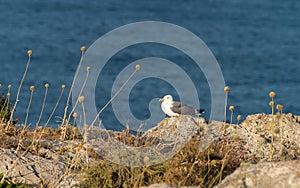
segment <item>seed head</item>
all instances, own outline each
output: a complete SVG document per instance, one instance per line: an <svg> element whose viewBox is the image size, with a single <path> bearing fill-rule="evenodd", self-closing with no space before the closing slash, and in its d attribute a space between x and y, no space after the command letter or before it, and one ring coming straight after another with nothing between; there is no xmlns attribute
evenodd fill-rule
<svg viewBox="0 0 300 188"><path fill-rule="evenodd" d="M274 91L271 91L269 94L270 99L271 98L275 98L276 94Z"/></svg>
<svg viewBox="0 0 300 188"><path fill-rule="evenodd" d="M2 84L0 84L0 90L2 88Z"/></svg>
<svg viewBox="0 0 300 188"><path fill-rule="evenodd" d="M240 139L239 135L234 135L233 137L234 141L239 141Z"/></svg>
<svg viewBox="0 0 300 188"><path fill-rule="evenodd" d="M148 156L145 156L144 158L144 162L147 166L149 164L150 160Z"/></svg>
<svg viewBox="0 0 300 188"><path fill-rule="evenodd" d="M9 84L8 87L8 89L11 89L12 87L13 86Z"/></svg>
<svg viewBox="0 0 300 188"><path fill-rule="evenodd" d="M212 166L214 166L218 163L217 162L216 160L212 160L211 163Z"/></svg>
<svg viewBox="0 0 300 188"><path fill-rule="evenodd" d="M78 96L78 101L81 103L83 103L85 99L85 97L84 96L80 96L79 98Z"/></svg>
<svg viewBox="0 0 300 188"><path fill-rule="evenodd" d="M283 109L283 105L279 104L276 106L276 108L278 111L282 111Z"/></svg>
<svg viewBox="0 0 300 188"><path fill-rule="evenodd" d="M11 95L11 93L7 93L7 97L10 97Z"/></svg>
<svg viewBox="0 0 300 188"><path fill-rule="evenodd" d="M91 69L91 67L89 66L88 67L87 65L86 70L88 73Z"/></svg>
<svg viewBox="0 0 300 188"><path fill-rule="evenodd" d="M62 84L61 88L62 86L62 89L65 89L66 85L64 84Z"/></svg>
<svg viewBox="0 0 300 188"><path fill-rule="evenodd" d="M35 90L35 86L30 86L30 91L34 91Z"/></svg>
<svg viewBox="0 0 300 188"><path fill-rule="evenodd" d="M76 118L77 118L78 114L75 112L74 114L73 112L73 117Z"/></svg>
<svg viewBox="0 0 300 188"><path fill-rule="evenodd" d="M224 89L225 92L229 92L230 91L230 87L229 86L225 86Z"/></svg>
<svg viewBox="0 0 300 188"><path fill-rule="evenodd" d="M237 118L238 121L241 120L242 116L240 115L238 115Z"/></svg>
<svg viewBox="0 0 300 188"><path fill-rule="evenodd" d="M234 110L234 106L230 105L232 106L229 106L229 110L232 111Z"/></svg>
<svg viewBox="0 0 300 188"><path fill-rule="evenodd" d="M274 101L270 101L269 104L270 107L274 107Z"/></svg>
<svg viewBox="0 0 300 188"><path fill-rule="evenodd" d="M140 70L140 64L137 64L135 67L136 70Z"/></svg>
<svg viewBox="0 0 300 188"><path fill-rule="evenodd" d="M29 57L30 56L32 55L32 50L28 50L27 52Z"/></svg>
<svg viewBox="0 0 300 188"><path fill-rule="evenodd" d="M276 115L277 118L280 118L281 114L280 112L277 112Z"/></svg>
<svg viewBox="0 0 300 188"><path fill-rule="evenodd" d="M86 51L86 47L84 46L82 46L81 49L82 52L85 52Z"/></svg>
<svg viewBox="0 0 300 188"><path fill-rule="evenodd" d="M45 88L49 88L49 84L47 82L45 85Z"/></svg>

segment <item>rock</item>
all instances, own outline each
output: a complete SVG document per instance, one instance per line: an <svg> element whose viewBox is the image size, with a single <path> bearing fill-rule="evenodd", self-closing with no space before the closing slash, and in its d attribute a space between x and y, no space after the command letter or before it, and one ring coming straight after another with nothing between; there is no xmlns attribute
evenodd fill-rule
<svg viewBox="0 0 300 188"><path fill-rule="evenodd" d="M209 146L211 142L217 138L220 129L222 125L220 122L213 122L208 125L204 118L194 118L191 116L185 115L181 116L166 118L160 122L157 126L145 132L142 136L146 143L148 141L155 144L160 143L176 143L181 142L185 144L194 136L199 136L199 139L203 142L200 146L203 151Z"/></svg>
<svg viewBox="0 0 300 188"><path fill-rule="evenodd" d="M74 187L79 186L79 176L69 173L70 169L69 170L68 165L74 165L78 164L78 166L86 162L86 155L85 150L86 150L84 145L80 146L80 142L75 140L71 141L59 141L41 140L39 148L34 151L37 153L26 152L23 150L19 150L17 155L14 149L8 149L0 148L0 173L2 173L13 182L20 184L24 184L33 187L59 187ZM88 157L89 162L93 162L96 160L90 157ZM81 147L81 150L77 149ZM71 167L75 169L75 166Z"/></svg>
<svg viewBox="0 0 300 188"><path fill-rule="evenodd" d="M192 187L182 186L178 187L180 186L172 186L166 183L156 183L158 184L153 184L149 186L145 187L140 187L143 188L195 188L197 187Z"/></svg>
<svg viewBox="0 0 300 188"><path fill-rule="evenodd" d="M300 146L300 125L297 121L295 117L290 114L282 114L278 117L270 115L262 114L256 114L254 115L249 115L244 122L239 125L232 125L227 127L225 134L221 135L221 140L225 140L230 141L232 145L236 145L243 154L244 160L249 161L254 160L257 162L269 161L290 160L300 159L300 154L299 156L298 150Z"/></svg>
<svg viewBox="0 0 300 188"><path fill-rule="evenodd" d="M173 186L169 185L166 183L156 183L158 184L153 184L149 186L145 187L140 187L143 188L175 188Z"/></svg>
<svg viewBox="0 0 300 188"><path fill-rule="evenodd" d="M300 161L296 160L294 161L270 162L266 162L255 164L244 164L239 167L235 172L225 178L220 184L215 187L217 188L233 188L237 187L258 188L263 188L267 187L278 188L300 188Z"/></svg>
<svg viewBox="0 0 300 188"><path fill-rule="evenodd" d="M8 149L4 149L0 148L0 172L6 173L6 177L8 177L14 182L27 185L33 187L39 187L42 185L53 186L55 185L55 181L59 179L62 174L64 170L64 163L41 157L28 153L24 154L21 158L14 154L14 151Z"/></svg>
<svg viewBox="0 0 300 188"><path fill-rule="evenodd" d="M147 139L150 138L158 138L162 141L171 142L177 141L179 139L184 139L182 140L190 139L196 132L198 127L196 126L198 125L196 120L190 116L183 115L185 116L182 116L166 118L160 122L157 126L145 132L142 136L142 137Z"/></svg>
<svg viewBox="0 0 300 188"><path fill-rule="evenodd" d="M57 187L62 188L75 188L80 187L80 181L84 175L85 174L79 173L81 174L70 174L65 177L57 186Z"/></svg>

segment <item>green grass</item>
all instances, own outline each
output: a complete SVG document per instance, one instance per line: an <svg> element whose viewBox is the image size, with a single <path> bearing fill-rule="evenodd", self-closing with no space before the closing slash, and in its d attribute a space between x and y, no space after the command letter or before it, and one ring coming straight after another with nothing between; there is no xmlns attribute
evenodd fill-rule
<svg viewBox="0 0 300 188"><path fill-rule="evenodd" d="M11 113L11 104L8 100L7 102L7 97L4 95L0 95L0 118L2 122L6 122L9 121Z"/></svg>
<svg viewBox="0 0 300 188"><path fill-rule="evenodd" d="M10 181L6 179L5 179L3 183L0 182L0 188L27 188L27 186L23 185L19 185L15 184ZM3 174L0 174L0 179L4 178L3 177Z"/></svg>

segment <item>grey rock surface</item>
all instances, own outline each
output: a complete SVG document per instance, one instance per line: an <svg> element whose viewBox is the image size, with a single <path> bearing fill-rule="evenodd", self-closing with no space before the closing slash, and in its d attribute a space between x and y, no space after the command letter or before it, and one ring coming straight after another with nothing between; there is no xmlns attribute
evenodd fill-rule
<svg viewBox="0 0 300 188"><path fill-rule="evenodd" d="M64 168L64 163L56 160L52 160L51 158L45 158L29 153L23 154L25 155L21 157L17 157L21 155L16 155L12 150L0 148L0 172L5 173L6 177L8 177L14 182L15 182L27 185L31 187L39 187L42 185L47 185L50 187L55 185L55 181L59 179L63 172ZM53 154L50 150L46 152Z"/></svg>
<svg viewBox="0 0 300 188"><path fill-rule="evenodd" d="M28 152L23 151L25 150L20 150L17 152L13 149L8 149L0 148L0 173L4 174L8 178L13 182L20 184L27 185L31 187L76 187L76 185L79 185L79 180L78 176L71 173L69 167L73 164L80 163L84 163L86 159L84 149L80 150L79 152L71 151L77 149L79 143L72 141L52 141L42 140L41 143L42 147L37 149L38 153ZM88 158L92 163L93 159Z"/></svg>
<svg viewBox="0 0 300 188"><path fill-rule="evenodd" d="M249 164L249 163L241 165L234 173L226 177L217 187L218 188L261 188L271 187L274 188L300 188L300 160L295 160L293 161L271 162L264 162L256 164Z"/></svg>

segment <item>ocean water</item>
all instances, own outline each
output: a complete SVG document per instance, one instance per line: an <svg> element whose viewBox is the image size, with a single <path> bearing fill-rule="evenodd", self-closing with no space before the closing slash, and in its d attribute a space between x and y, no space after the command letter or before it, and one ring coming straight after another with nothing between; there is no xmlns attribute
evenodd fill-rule
<svg viewBox="0 0 300 188"><path fill-rule="evenodd" d="M263 1L255 0L246 2L235 0L220 1L214 0L192 1L167 0L161 1L122 1L112 0L102 1L92 0L87 2L76 0L54 1L41 1L37 0L25 1L18 0L14 1L0 1L0 55L1 59L0 73L1 93L7 93L7 84L13 84L12 99L14 99L27 61L27 50L32 48L33 52L31 64L21 92L20 99L15 115L24 122L29 99L29 85L35 85L36 89L30 109L29 121L33 126L38 118L42 104L44 92L44 84L49 82L50 88L44 115L41 122L45 122L50 114L58 98L61 85L66 83L68 91L80 59L80 48L83 44L88 47L104 34L118 27L135 22L146 21L160 21L172 23L187 29L195 34L205 42L216 58L221 68L226 84L231 87L228 104L235 106L235 114L241 114L244 118L249 114L265 112L270 113L268 92L272 90L277 91L276 102L283 104L285 113L299 114L300 66L300 2L272 0ZM106 73L101 74L97 82L96 95L96 106L99 111L110 98L112 85L117 74L129 63L139 59L152 56L164 58L174 62L183 67L196 82L201 108L205 108L207 112L204 117L208 119L211 106L210 93L205 77L191 65L193 61L183 53L170 47L156 44L141 44L124 49L111 58L109 64L105 67ZM136 118L143 120L150 116L148 105L153 98L159 98L166 94L172 94L178 99L175 88L167 83L158 79L145 79L136 85L130 97L130 107ZM123 128L115 117L111 105L100 115L107 128L118 130ZM61 102L55 115L51 122L51 126L56 126L61 119L65 102ZM65 93L61 101L66 101L67 93ZM183 64L180 62L191 62Z"/></svg>

